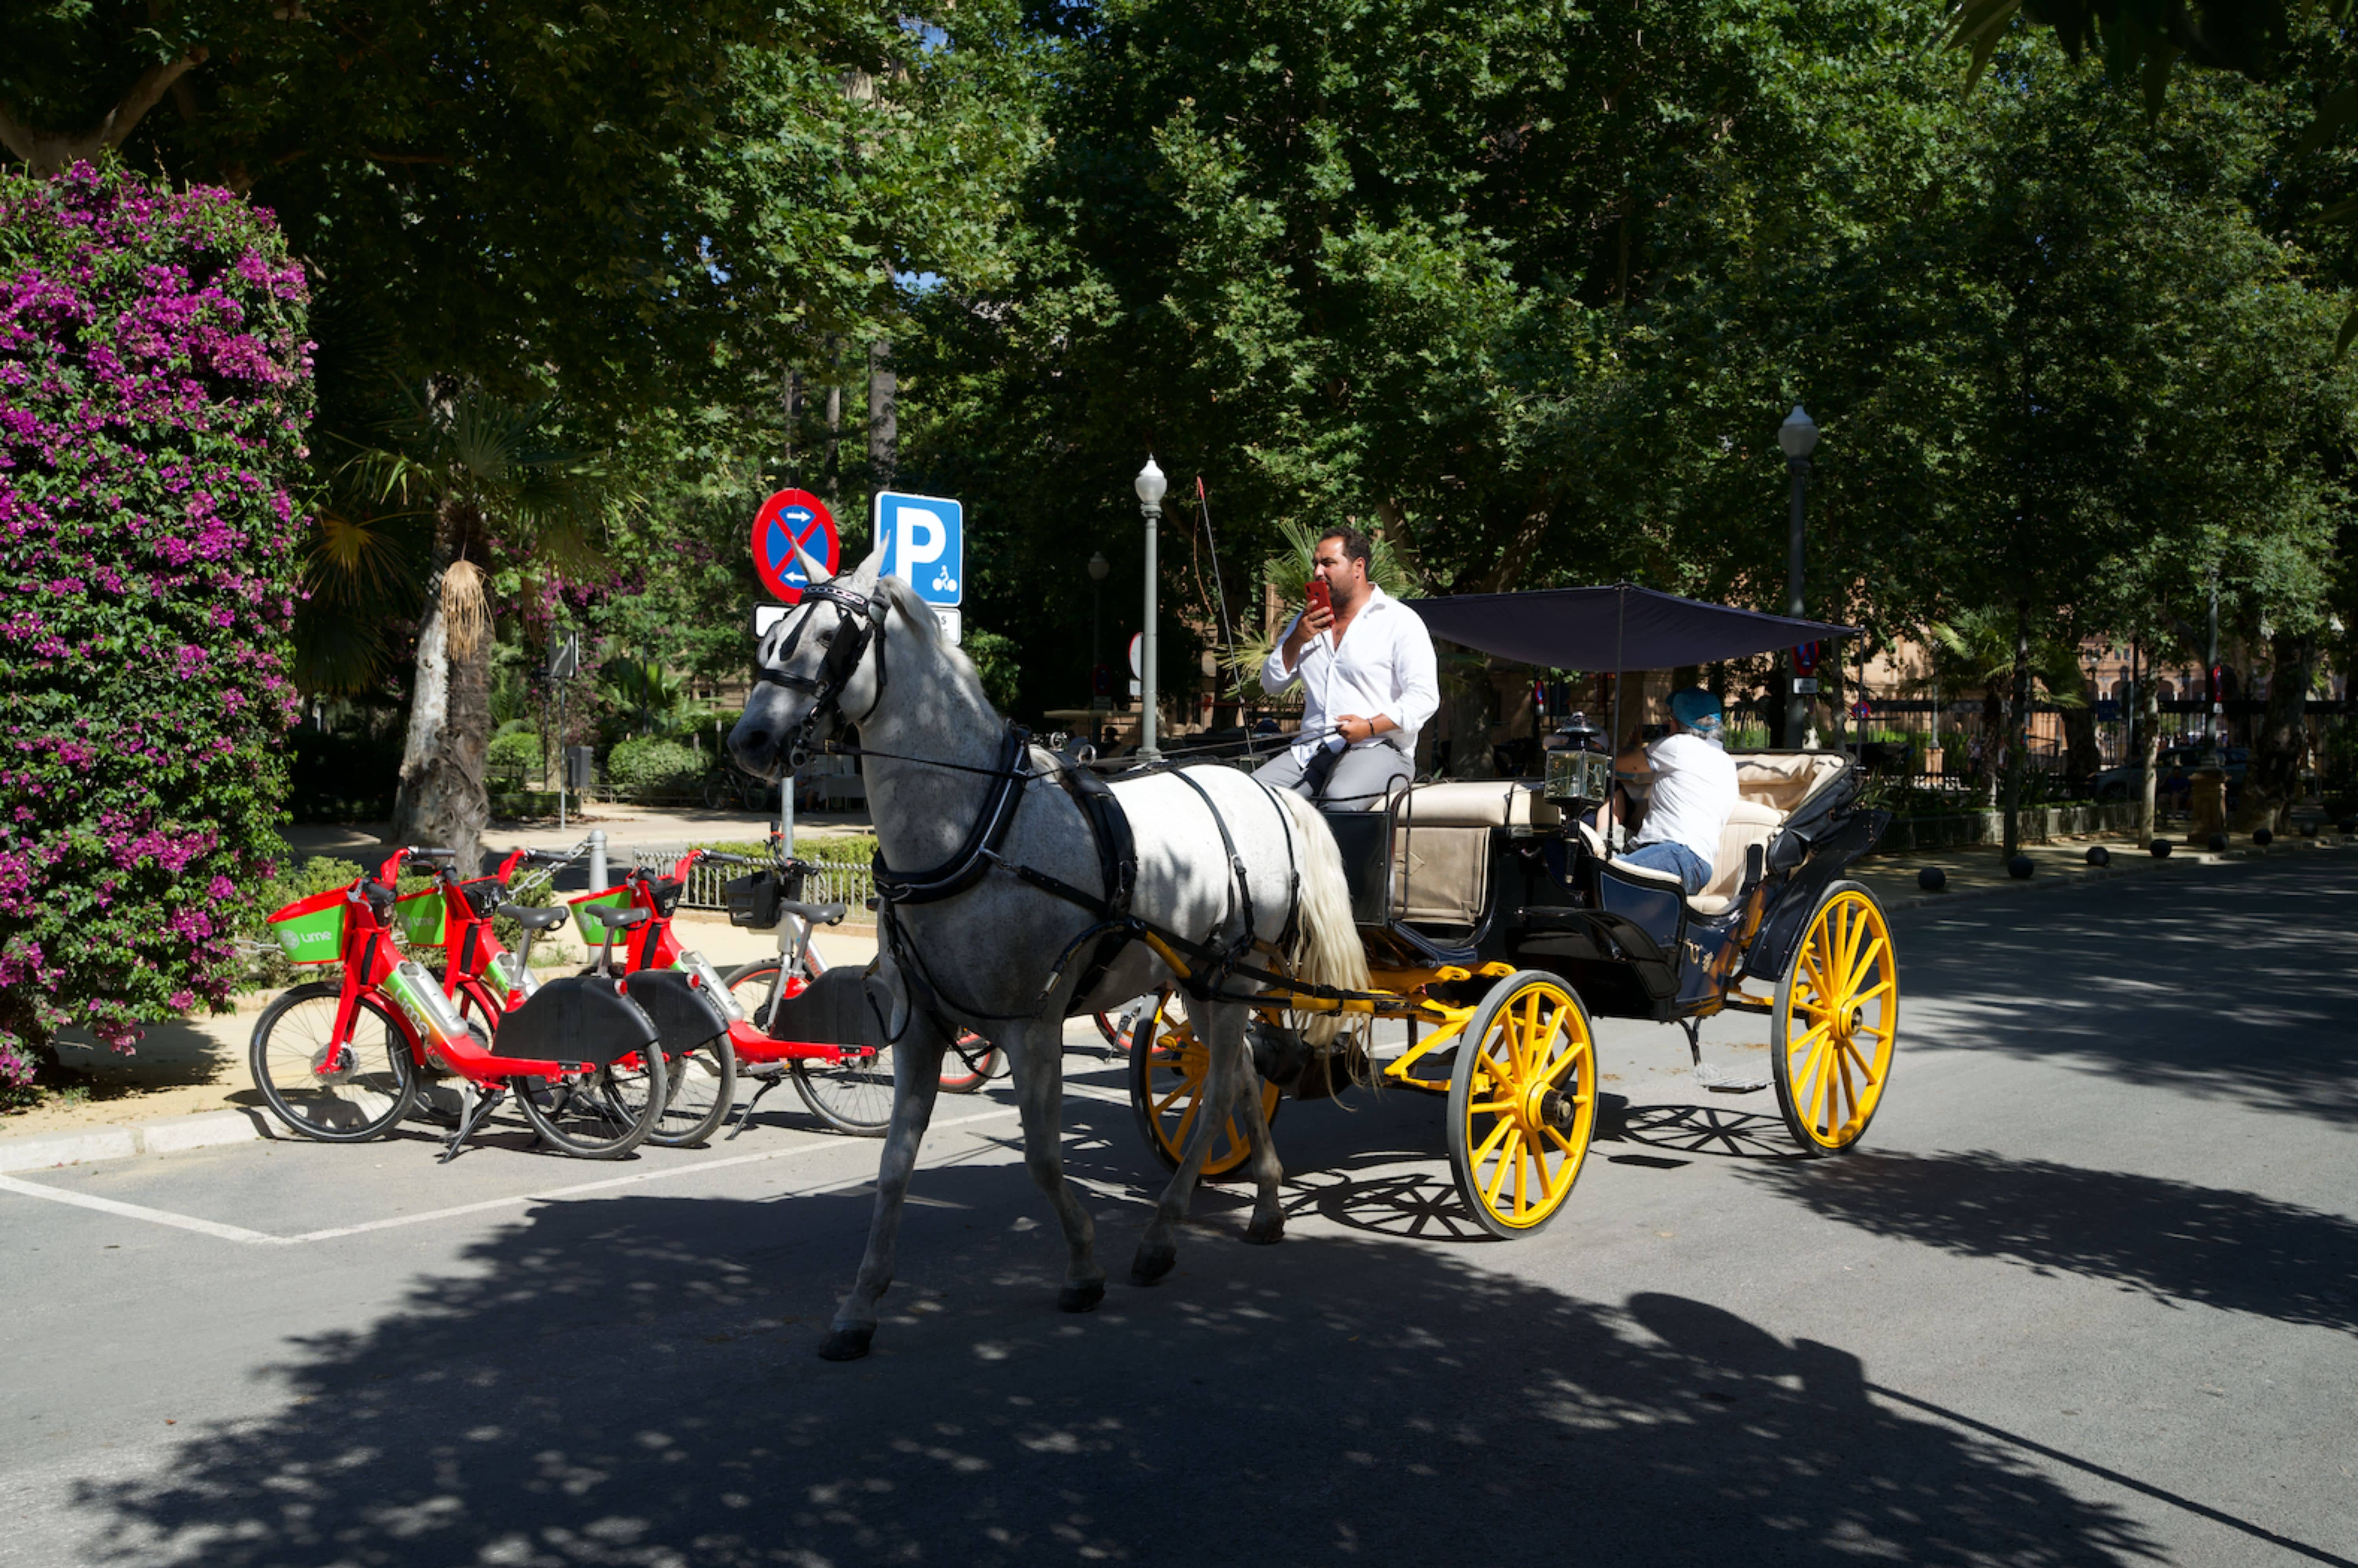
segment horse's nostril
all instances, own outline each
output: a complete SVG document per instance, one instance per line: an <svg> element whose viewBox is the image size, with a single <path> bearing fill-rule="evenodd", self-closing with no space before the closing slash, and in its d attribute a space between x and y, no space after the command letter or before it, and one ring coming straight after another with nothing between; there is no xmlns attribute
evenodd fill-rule
<svg viewBox="0 0 2358 1568"><path fill-rule="evenodd" d="M770 740L768 732L761 730L753 730L746 733L740 742L740 749L745 752L757 753L768 746Z"/></svg>

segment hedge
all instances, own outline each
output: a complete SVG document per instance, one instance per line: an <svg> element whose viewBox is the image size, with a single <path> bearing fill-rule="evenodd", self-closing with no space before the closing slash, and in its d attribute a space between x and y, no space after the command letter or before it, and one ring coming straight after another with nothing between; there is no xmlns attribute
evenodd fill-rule
<svg viewBox="0 0 2358 1568"><path fill-rule="evenodd" d="M233 932L276 867L287 782L281 742L297 708L286 663L301 527L290 486L301 468L312 404L306 286L268 215L222 189L162 189L120 169L80 165L51 179L0 169L0 580L8 657L0 663L0 1088L25 1085L56 1029L75 1022L121 1049L137 1040L136 1020L225 1001L237 975Z"/></svg>

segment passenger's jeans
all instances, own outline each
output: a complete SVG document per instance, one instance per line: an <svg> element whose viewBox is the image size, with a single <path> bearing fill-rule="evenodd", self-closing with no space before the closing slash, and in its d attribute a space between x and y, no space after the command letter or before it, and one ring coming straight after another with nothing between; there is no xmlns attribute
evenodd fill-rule
<svg viewBox="0 0 2358 1568"><path fill-rule="evenodd" d="M1679 875L1684 894L1694 895L1709 883L1712 874L1711 865L1685 846L1669 841L1660 841L1641 846L1626 853L1619 858L1621 863L1675 872Z"/></svg>

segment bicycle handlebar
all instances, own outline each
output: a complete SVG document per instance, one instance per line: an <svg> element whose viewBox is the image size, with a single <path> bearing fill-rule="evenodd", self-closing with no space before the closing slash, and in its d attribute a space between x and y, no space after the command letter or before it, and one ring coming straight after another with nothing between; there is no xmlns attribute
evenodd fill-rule
<svg viewBox="0 0 2358 1568"><path fill-rule="evenodd" d="M456 862L457 857L454 849L409 847L403 849L403 854L408 858L445 862Z"/></svg>
<svg viewBox="0 0 2358 1568"><path fill-rule="evenodd" d="M744 865L752 863L751 858L738 854L708 850L699 851L698 859L717 864Z"/></svg>
<svg viewBox="0 0 2358 1568"><path fill-rule="evenodd" d="M392 902L397 898L396 891L372 879L363 878L358 886L363 895L376 902Z"/></svg>

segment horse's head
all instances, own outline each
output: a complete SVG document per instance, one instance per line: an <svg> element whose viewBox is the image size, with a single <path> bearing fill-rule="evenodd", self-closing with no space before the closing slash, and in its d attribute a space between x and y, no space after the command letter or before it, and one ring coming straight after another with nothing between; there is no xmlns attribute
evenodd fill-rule
<svg viewBox="0 0 2358 1568"><path fill-rule="evenodd" d="M846 579L827 578L806 554L803 557L810 579L799 604L766 633L757 654L755 684L728 740L730 753L741 769L768 781L796 769L845 723L866 718L877 698L875 650L888 606L875 591L881 549Z"/></svg>

